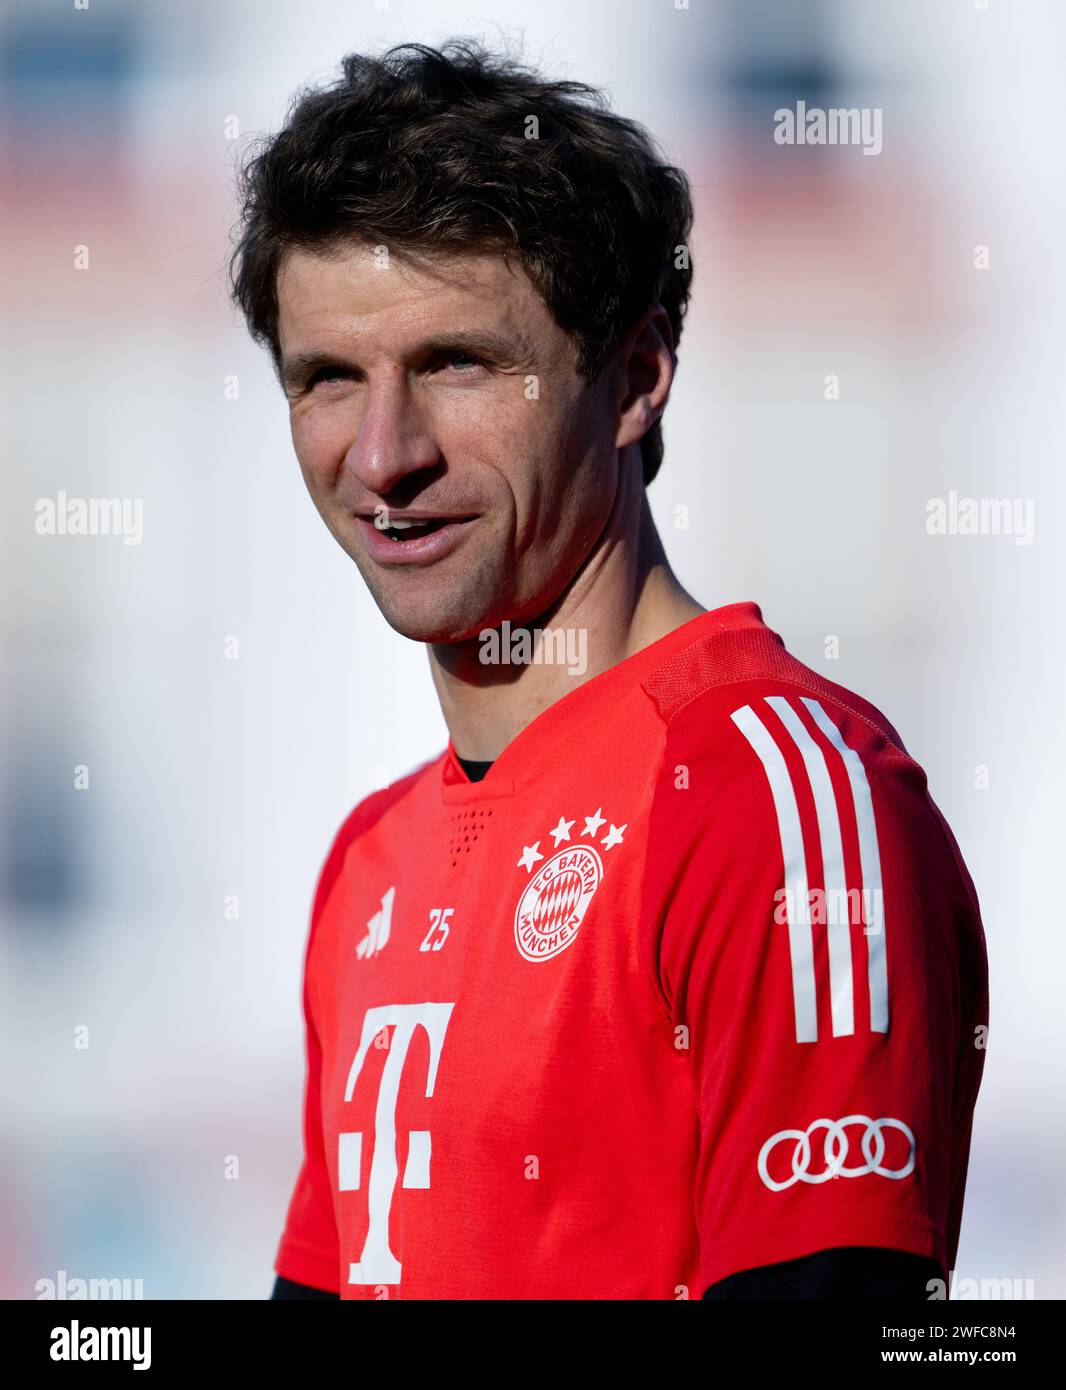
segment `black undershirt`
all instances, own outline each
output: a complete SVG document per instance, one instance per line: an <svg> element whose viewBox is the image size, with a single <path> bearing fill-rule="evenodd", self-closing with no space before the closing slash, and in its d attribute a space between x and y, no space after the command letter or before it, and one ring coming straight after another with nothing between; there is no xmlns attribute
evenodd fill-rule
<svg viewBox="0 0 1066 1390"><path fill-rule="evenodd" d="M492 760L486 761L479 761L460 758L456 755L457 759L470 781L475 782L482 780L492 764Z"/></svg>
<svg viewBox="0 0 1066 1390"><path fill-rule="evenodd" d="M927 1280L944 1278L935 1260L908 1252L874 1247L842 1247L825 1250L797 1259L735 1273L712 1285L701 1296L708 1301L850 1299L928 1299ZM339 1300L339 1295L277 1276L271 1296L273 1300ZM471 783L482 780L493 762L464 759L456 757Z"/></svg>

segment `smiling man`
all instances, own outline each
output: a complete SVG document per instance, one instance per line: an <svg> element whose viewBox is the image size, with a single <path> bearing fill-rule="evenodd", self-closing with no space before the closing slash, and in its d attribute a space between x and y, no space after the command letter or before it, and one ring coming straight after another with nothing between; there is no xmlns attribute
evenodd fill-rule
<svg viewBox="0 0 1066 1390"><path fill-rule="evenodd" d="M424 644L450 737L444 752L354 808L330 849L314 899L303 974L307 1065L303 1159L275 1264L275 1298L918 1298L954 1264L988 1013L985 944L974 888L920 770L877 709L794 660L751 602L705 610L673 576L647 504L690 286L688 185L639 126L612 114L593 88L543 78L470 42L346 58L339 82L300 96L285 126L245 166L233 289L254 336L269 347L290 406L293 443L311 498L396 633Z"/></svg>

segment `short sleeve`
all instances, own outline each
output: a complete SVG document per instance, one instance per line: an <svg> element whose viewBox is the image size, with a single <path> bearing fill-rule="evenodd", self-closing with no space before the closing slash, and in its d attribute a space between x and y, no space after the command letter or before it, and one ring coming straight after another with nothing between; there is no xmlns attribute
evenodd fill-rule
<svg viewBox="0 0 1066 1390"><path fill-rule="evenodd" d="M971 883L916 764L863 716L788 688L771 695L742 689L730 699L697 700L674 719L652 805L646 911L658 991L690 1059L700 1137L694 1201L700 1248L700 1290L733 1273L842 1246L876 1246L932 1257L945 1270L954 1261L974 1104L984 1055L978 1025L987 1022L987 979L983 932Z"/></svg>

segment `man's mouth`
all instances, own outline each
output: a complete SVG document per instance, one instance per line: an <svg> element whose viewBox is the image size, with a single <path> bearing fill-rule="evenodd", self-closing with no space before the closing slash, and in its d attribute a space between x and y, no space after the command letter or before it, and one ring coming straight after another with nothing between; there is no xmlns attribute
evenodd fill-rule
<svg viewBox="0 0 1066 1390"><path fill-rule="evenodd" d="M476 516L413 514L404 515L393 512L384 512L373 515L356 513L368 556L380 565L413 565L422 566L433 563L451 553L466 535L468 523L477 520Z"/></svg>
<svg viewBox="0 0 1066 1390"><path fill-rule="evenodd" d="M394 520L388 527L380 528L382 534L397 543L403 543L429 534L454 520L450 518L436 518L425 520Z"/></svg>
<svg viewBox="0 0 1066 1390"><path fill-rule="evenodd" d="M475 518L471 516L400 516L392 514L370 516L363 514L362 519L373 526L378 534L399 545L405 544L424 538L447 526L460 525ZM380 524L387 518L389 525Z"/></svg>

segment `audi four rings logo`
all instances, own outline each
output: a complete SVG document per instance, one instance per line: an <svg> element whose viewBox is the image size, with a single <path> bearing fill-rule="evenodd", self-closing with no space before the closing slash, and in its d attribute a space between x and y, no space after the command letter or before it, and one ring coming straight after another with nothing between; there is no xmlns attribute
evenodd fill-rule
<svg viewBox="0 0 1066 1390"><path fill-rule="evenodd" d="M905 1123L890 1117L874 1119L856 1113L839 1120L819 1119L812 1122L805 1131L783 1129L764 1143L758 1156L758 1173L764 1184L773 1191L782 1191L801 1181L811 1184L819 1184L838 1176L852 1178L872 1173L897 1181L913 1172L915 1159L915 1136ZM883 1130L887 1128L898 1129L909 1142L909 1153L905 1166L895 1169L880 1166L886 1146ZM785 1181L775 1181L768 1172L768 1160L776 1145L793 1141L792 1174ZM847 1129L854 1126L864 1126L861 1147L865 1162L848 1167L849 1143ZM811 1135L821 1129L826 1130L823 1148L824 1170L811 1173Z"/></svg>

